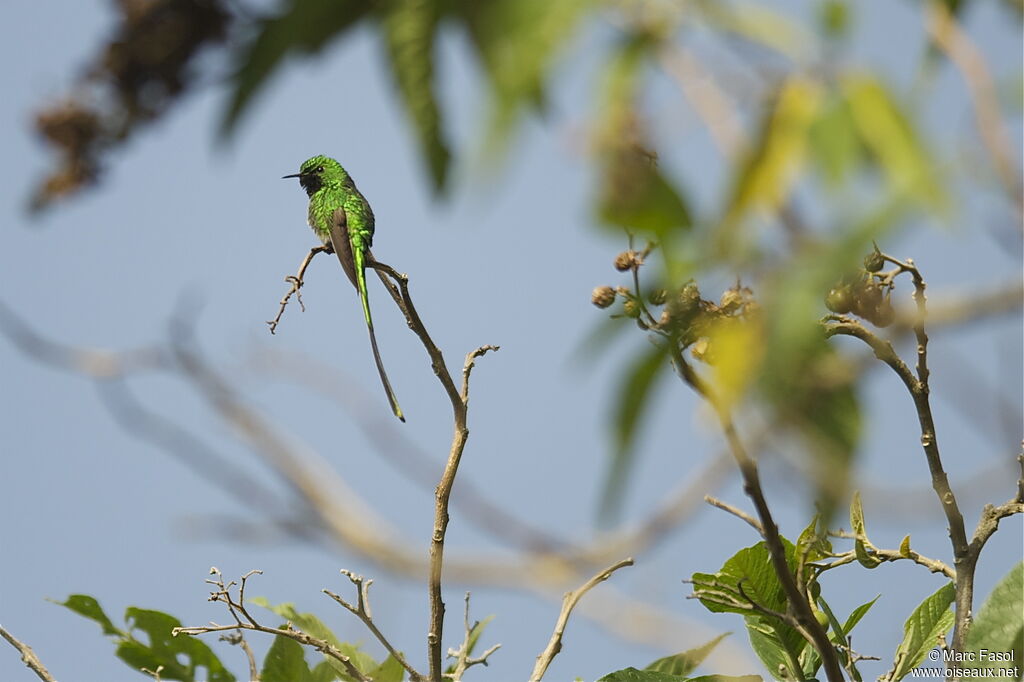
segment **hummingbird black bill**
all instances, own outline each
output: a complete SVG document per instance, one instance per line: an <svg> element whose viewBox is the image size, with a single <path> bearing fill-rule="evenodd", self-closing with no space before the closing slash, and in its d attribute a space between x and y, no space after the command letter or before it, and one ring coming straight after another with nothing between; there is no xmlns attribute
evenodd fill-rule
<svg viewBox="0 0 1024 682"><path fill-rule="evenodd" d="M302 177L303 173L295 173L297 174L293 174L282 176L282 178L280 179L298 178Z"/></svg>

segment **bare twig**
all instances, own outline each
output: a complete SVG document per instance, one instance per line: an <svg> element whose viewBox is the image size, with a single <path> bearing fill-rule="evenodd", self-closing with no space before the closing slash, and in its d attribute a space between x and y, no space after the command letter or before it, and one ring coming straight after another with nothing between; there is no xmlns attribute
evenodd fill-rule
<svg viewBox="0 0 1024 682"><path fill-rule="evenodd" d="M731 514L744 521L762 536L764 535L764 529L761 523L756 519L740 509L710 495L706 495L704 499L707 503Z"/></svg>
<svg viewBox="0 0 1024 682"><path fill-rule="evenodd" d="M428 333L412 301L408 287L408 277L388 265L375 260L371 253L369 265L374 268L404 316L410 329L416 334L430 357L433 370L449 398L453 409L454 433L446 464L435 492L435 504L434 523L430 546L428 588L430 604L430 622L427 637L431 682L442 682L442 645L444 614L445 609L441 588L445 536L449 519L449 503L452 489L469 433L467 422L470 375L477 359L489 351L497 351L499 346L485 345L467 354L463 368L461 390L457 388L444 360L443 355Z"/></svg>
<svg viewBox="0 0 1024 682"><path fill-rule="evenodd" d="M621 568L633 565L633 558L627 558L612 565L596 574L577 589L569 592L564 597L561 610L551 637L543 652L539 655L532 673L528 682L539 682L543 677L549 665L562 648L562 640L567 623L572 611L583 595L598 584L608 579L613 573Z"/></svg>
<svg viewBox="0 0 1024 682"><path fill-rule="evenodd" d="M462 387L458 395L458 403L453 402L454 418L454 433L448 460L435 493L434 527L431 541L428 585L431 609L430 626L428 633L428 650L432 682L441 682L442 676L441 648L445 606L442 599L441 584L445 536L449 519L449 502L455 479L468 436L467 413L469 398L469 378L476 359L490 350L497 350L497 346L482 346L467 354L464 365Z"/></svg>
<svg viewBox="0 0 1024 682"><path fill-rule="evenodd" d="M372 680L360 671L349 658L327 641L312 636L295 628L289 623L283 628L277 628L261 625L249 614L244 605L244 594L247 578L262 571L251 571L242 577L238 589L238 597L236 601L232 596L230 590L236 584L232 582L225 584L219 570L214 567L210 572L218 578L205 581L218 589L211 593L209 600L225 604L236 623L225 626L213 623L207 626L180 627L172 629L172 636L184 635L193 636L209 633L249 630L288 638L319 651L328 657L340 663L348 675L359 682L372 682Z"/></svg>
<svg viewBox="0 0 1024 682"><path fill-rule="evenodd" d="M56 682L56 681L39 659L30 646L22 642L16 638L2 626L0 626L0 635L13 647L21 653L21 659L25 664L29 668L34 672L39 679L45 682Z"/></svg>
<svg viewBox="0 0 1024 682"><path fill-rule="evenodd" d="M930 572L943 574L952 580L956 580L956 571L945 563L939 560L924 556L908 547L905 551L885 549L874 546L866 536L839 531L830 531L829 536L859 540L871 555L884 562L893 562L903 560L908 560L927 568ZM819 565L820 570L828 570L852 562L856 560L856 553L852 551L830 555L837 559L835 561Z"/></svg>
<svg viewBox="0 0 1024 682"><path fill-rule="evenodd" d="M220 639L232 645L236 645L243 649L248 662L250 682L260 682L260 675L254 652L241 632L236 632L228 633L221 636Z"/></svg>
<svg viewBox="0 0 1024 682"><path fill-rule="evenodd" d="M464 620L464 638L458 649L448 651L448 657L456 660L451 673L444 675L454 682L460 682L466 670L475 665L488 665L488 658L500 648L501 644L496 644L487 649L482 655L475 657L470 656L473 640L473 633L480 625L480 621L476 622L471 626L469 621L470 593L466 592L465 597Z"/></svg>
<svg viewBox="0 0 1024 682"><path fill-rule="evenodd" d="M304 275L306 270L314 257L319 253L328 251L329 247L323 245L312 248L302 261L296 274L287 276L284 281L292 286L279 302L279 310L274 319L267 322L271 334L276 333L276 329L285 310L292 296L295 295L302 311L305 311L304 305L302 301L300 290L304 283Z"/></svg>
<svg viewBox="0 0 1024 682"><path fill-rule="evenodd" d="M396 649L383 634L373 620L368 595L369 586L373 583L373 579L366 579L343 568L340 572L348 578L357 589L357 603L353 605L338 595L326 589L322 591L361 620L374 636L395 659L409 672L411 682L421 682L424 678L408 661L401 652Z"/></svg>

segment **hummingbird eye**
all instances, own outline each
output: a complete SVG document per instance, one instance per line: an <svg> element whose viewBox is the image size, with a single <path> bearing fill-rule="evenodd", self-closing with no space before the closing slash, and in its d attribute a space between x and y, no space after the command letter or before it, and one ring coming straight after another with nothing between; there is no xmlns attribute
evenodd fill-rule
<svg viewBox="0 0 1024 682"><path fill-rule="evenodd" d="M324 166L319 166L316 170L316 172L320 173L324 172Z"/></svg>

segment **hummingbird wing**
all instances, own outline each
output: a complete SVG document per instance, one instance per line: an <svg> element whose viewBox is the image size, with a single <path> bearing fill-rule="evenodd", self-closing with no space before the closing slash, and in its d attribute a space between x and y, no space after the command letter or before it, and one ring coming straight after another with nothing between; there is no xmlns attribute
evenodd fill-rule
<svg viewBox="0 0 1024 682"><path fill-rule="evenodd" d="M396 417L404 423L404 415L396 399L383 365L376 339L368 301L368 293L365 276L366 258L368 246L364 244L362 239L354 243L348 226L347 215L343 207L339 206L333 213L330 229L332 246L346 274L356 289L360 297L376 366L390 406Z"/></svg>
<svg viewBox="0 0 1024 682"><path fill-rule="evenodd" d="M359 286L357 281L351 243L348 232L347 217L344 207L340 206L333 213L330 228L331 245L340 262L342 267L351 283L359 291Z"/></svg>

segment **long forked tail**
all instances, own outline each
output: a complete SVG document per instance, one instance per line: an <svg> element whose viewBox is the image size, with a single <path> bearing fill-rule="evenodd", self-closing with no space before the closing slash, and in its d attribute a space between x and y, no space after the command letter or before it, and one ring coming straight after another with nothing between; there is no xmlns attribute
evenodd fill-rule
<svg viewBox="0 0 1024 682"><path fill-rule="evenodd" d="M400 421L405 422L405 418L395 396L384 368L381 358L376 339L374 330L372 323L367 325L372 349L377 369L389 403L394 414Z"/></svg>

